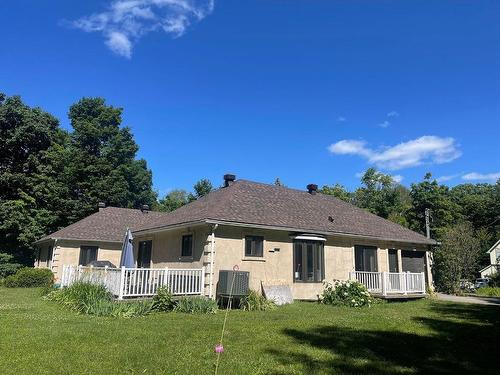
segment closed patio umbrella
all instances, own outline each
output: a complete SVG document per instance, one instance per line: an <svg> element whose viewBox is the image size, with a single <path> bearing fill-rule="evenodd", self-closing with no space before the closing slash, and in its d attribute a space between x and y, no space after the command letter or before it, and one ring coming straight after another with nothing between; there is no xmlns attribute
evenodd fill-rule
<svg viewBox="0 0 500 375"><path fill-rule="evenodd" d="M133 252L133 243L132 245L133 237L131 231L127 227L127 232L126 232L122 248L122 250L120 262L120 267L133 268L135 267L135 264Z"/></svg>

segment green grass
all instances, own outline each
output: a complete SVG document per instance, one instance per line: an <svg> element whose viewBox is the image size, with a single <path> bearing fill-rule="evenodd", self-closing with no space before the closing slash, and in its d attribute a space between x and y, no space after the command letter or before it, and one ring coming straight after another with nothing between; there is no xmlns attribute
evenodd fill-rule
<svg viewBox="0 0 500 375"><path fill-rule="evenodd" d="M480 296L493 297L500 297L500 287L484 287L476 289L476 295Z"/></svg>
<svg viewBox="0 0 500 375"><path fill-rule="evenodd" d="M313 303L297 303L271 311L259 312L232 311L229 316L219 374L276 374L389 373L498 373L500 358L498 354L500 331L500 308L493 306L459 305L428 300L381 304L370 308L357 309L326 306ZM215 360L214 347L219 338L224 314L198 315L175 313L160 313L138 318L107 318L75 314L52 302L41 299L37 289L12 289L0 288L0 374L112 374L116 373L145 374L213 374Z"/></svg>

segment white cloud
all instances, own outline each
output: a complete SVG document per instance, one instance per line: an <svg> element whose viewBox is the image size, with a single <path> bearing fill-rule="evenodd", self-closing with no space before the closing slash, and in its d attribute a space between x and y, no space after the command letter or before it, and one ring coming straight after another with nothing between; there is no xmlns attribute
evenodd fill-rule
<svg viewBox="0 0 500 375"><path fill-rule="evenodd" d="M399 175L395 175L391 176L395 182L400 183L401 183L404 178L403 176L398 174Z"/></svg>
<svg viewBox="0 0 500 375"><path fill-rule="evenodd" d="M469 181L474 180L493 181L494 182L500 179L500 172L483 174L475 172L471 172L462 176L462 179L465 180Z"/></svg>
<svg viewBox="0 0 500 375"><path fill-rule="evenodd" d="M454 174L452 175L444 175L437 178L436 177L436 181L440 183L442 182L446 182L454 179L460 176L460 174Z"/></svg>
<svg viewBox="0 0 500 375"><path fill-rule="evenodd" d="M387 112L387 117L399 117L399 113L396 111L392 111L388 113Z"/></svg>
<svg viewBox="0 0 500 375"><path fill-rule="evenodd" d="M70 23L72 26L87 32L101 32L105 39L105 43L114 53L127 58L131 57L134 44L144 35L153 31L162 30L173 37L179 37L183 35L188 27L195 21L200 21L213 12L214 0L115 0L109 5L107 10L84 17Z"/></svg>
<svg viewBox="0 0 500 375"><path fill-rule="evenodd" d="M345 122L347 119L345 117L341 116L340 115L337 119L337 122Z"/></svg>
<svg viewBox="0 0 500 375"><path fill-rule="evenodd" d="M383 122L377 125L383 128L386 128L390 126L390 122L386 120L386 121Z"/></svg>
<svg viewBox="0 0 500 375"><path fill-rule="evenodd" d="M395 145L395 146L383 148L377 150L367 147L366 142L355 140L342 140L331 145L327 148L331 153L343 155L356 155L366 158L370 164L373 164L380 168L395 170L426 164L435 163L440 164L450 162L461 156L461 153L453 138L443 138L435 136L422 136L422 137Z"/></svg>

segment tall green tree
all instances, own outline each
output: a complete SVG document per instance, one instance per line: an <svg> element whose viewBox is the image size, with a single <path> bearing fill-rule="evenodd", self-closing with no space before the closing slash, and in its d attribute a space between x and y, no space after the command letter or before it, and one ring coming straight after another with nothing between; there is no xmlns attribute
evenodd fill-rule
<svg viewBox="0 0 500 375"><path fill-rule="evenodd" d="M393 177L379 172L374 168L369 168L361 178L362 186L355 191L354 196L354 204L384 218L392 220L403 225L407 225L406 218L406 212L409 207L409 194L407 189L403 186L394 181Z"/></svg>
<svg viewBox="0 0 500 375"><path fill-rule="evenodd" d="M425 233L425 209L431 209L431 237L438 240L442 239L447 229L452 227L456 223L463 220L463 216L459 205L451 199L451 195L448 187L440 184L434 179L430 173L426 173L422 182L411 185L410 195L412 204L411 210L408 211L407 217L411 228L416 231L421 233Z"/></svg>
<svg viewBox="0 0 500 375"><path fill-rule="evenodd" d="M100 201L112 206L135 208L139 207L143 204L153 205L156 200L156 195L152 189L152 173L148 168L145 160L136 158L138 147L133 138L130 128L121 126L122 120L122 109L107 105L103 98L84 98L70 107L69 116L73 129L69 151L69 162L65 171L65 177L71 189L70 194L72 205L70 212L70 220L75 220L85 216L94 211Z"/></svg>
<svg viewBox="0 0 500 375"><path fill-rule="evenodd" d="M458 293L461 279L473 280L477 272L482 252L478 236L471 223L467 222L462 222L448 228L444 232L441 246L437 247L434 253L434 258L433 271L435 284L438 290L449 293Z"/></svg>
<svg viewBox="0 0 500 375"><path fill-rule="evenodd" d="M57 119L41 109L29 107L17 96L10 97L0 94L0 253L12 254L16 261L29 264L33 257L33 242L49 231L57 228L65 220L60 204L64 199L68 189L61 179L59 174L64 158L64 147L67 143L67 134L60 129Z"/></svg>

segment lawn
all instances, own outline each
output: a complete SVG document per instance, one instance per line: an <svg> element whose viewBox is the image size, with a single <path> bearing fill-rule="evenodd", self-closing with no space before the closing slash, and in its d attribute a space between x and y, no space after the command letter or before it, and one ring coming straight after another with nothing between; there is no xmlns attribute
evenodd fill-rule
<svg viewBox="0 0 500 375"><path fill-rule="evenodd" d="M232 311L229 316L219 374L279 374L388 373L497 373L500 368L498 349L500 342L500 308L492 306L459 305L429 300L420 300L411 302L383 304L361 309L340 308L303 302L280 308L270 312L254 312ZM215 315L189 315L177 313L158 314L132 319L101 318L77 315L53 303L41 299L37 289L0 289L0 374L110 374L115 373L160 374L213 374L215 361L214 346L218 340L224 316L221 312Z"/></svg>

